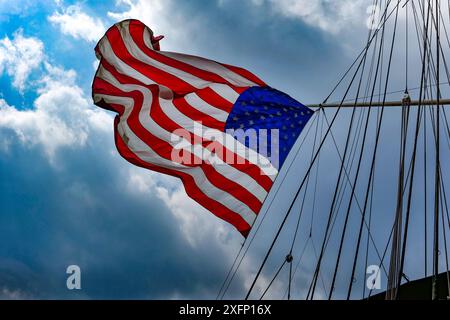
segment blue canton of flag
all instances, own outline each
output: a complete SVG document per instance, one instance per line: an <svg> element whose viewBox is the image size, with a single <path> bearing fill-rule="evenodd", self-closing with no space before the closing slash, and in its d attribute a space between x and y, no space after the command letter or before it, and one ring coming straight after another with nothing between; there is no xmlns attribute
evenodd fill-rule
<svg viewBox="0 0 450 320"><path fill-rule="evenodd" d="M272 159L272 164L280 169L292 147L313 113L313 111L283 92L277 90L267 86L260 87L256 85L244 91L235 102L226 122L226 129L241 130L246 131L253 128L259 140L262 128L268 130L267 139L267 154L268 158ZM269 131L274 129L278 131L278 136L279 140L278 147L279 150L272 150L272 136ZM247 138L245 142L246 147L251 148L260 153L261 144L256 145L256 149ZM279 162L277 166L273 160L278 155Z"/></svg>

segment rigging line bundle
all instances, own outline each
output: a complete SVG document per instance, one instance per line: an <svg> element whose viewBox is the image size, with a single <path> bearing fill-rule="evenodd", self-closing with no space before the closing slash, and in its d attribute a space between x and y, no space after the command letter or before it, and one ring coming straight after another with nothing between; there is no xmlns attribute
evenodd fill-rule
<svg viewBox="0 0 450 320"><path fill-rule="evenodd" d="M224 297L263 224L285 180L312 128L314 128L311 156L288 207L284 212L247 292L245 299L249 299L262 272L283 234L289 236L287 254L279 263L270 266L274 269L269 282L258 295L263 300L278 278L286 273L287 279L283 298L291 299L297 274L302 265L301 261L308 248L312 248L314 260L308 284L303 290L307 300L316 298L317 283L329 300L337 295L336 286L343 282L348 283L346 291L338 291L349 299L357 294L355 284L363 267L367 269L370 257L376 257L379 261L377 274L383 269L388 279L386 290L383 294L386 299L402 299L403 278L409 283L411 274L405 275L405 271L411 271L406 263L413 217L417 215L417 205L413 203L417 197L416 185L423 179L422 209L424 242L424 275L428 277L428 237L432 228L433 237L431 255L433 263L430 293L434 300L442 296L438 281L440 266L446 267L446 287L450 291L449 257L446 232L450 229L450 221L444 183L445 179L440 164L442 154L440 133L442 129L450 151L450 130L444 105L450 105L450 100L443 97L441 88L450 84L450 74L441 40L441 27L450 50L450 42L439 0L404 1L373 0L375 6L383 6L383 13L376 29L369 31L365 47L360 53L321 104L308 106L317 108L315 117L294 156L273 194L249 236L240 249L220 289L217 298ZM396 110L387 107L399 107L398 165L396 179L396 201L383 252L378 249L379 241L373 234L374 209L376 184L382 183L376 176L379 153L382 128L394 118L385 116L386 109ZM395 45L397 37L400 7L405 13L405 21L404 96L400 101L388 101L387 96L401 91L388 91L394 60ZM324 212L322 222L314 216L323 211L323 195L319 186L321 179L321 153L329 149L328 144L337 151L336 183L332 183L333 195L329 194L331 204ZM420 87L409 86L414 72L411 62L410 29L415 30L421 67L417 72L420 76ZM338 103L327 103L343 82L347 82ZM336 123L346 116L349 121L339 132L344 137L336 136ZM431 212L429 197L432 189L434 193L433 225L428 224ZM366 288L363 282L359 292L365 298L371 298L374 288L370 286L366 296ZM387 23L393 15L392 37L384 49L388 34ZM431 122L433 146L428 143L427 121ZM430 164L434 164L434 179L427 176ZM418 100L411 99L409 92L419 90ZM289 219L295 211L292 228L286 231ZM441 64L447 79L444 83L440 78ZM335 108L330 122L328 121L326 111ZM314 240L320 234L321 241L317 252ZM389 271L384 267L385 257L389 254ZM305 210L310 210L309 223L304 219ZM297 259L295 253L305 238ZM343 137L345 144L340 147L337 141ZM344 108L353 108L349 114L343 112ZM441 250L445 251L444 259L439 257ZM355 99L347 99L355 91ZM434 188L428 186L429 181L434 183ZM417 170L423 170L423 176L418 174ZM415 27L410 28L411 18ZM339 275L347 270L345 277ZM351 251L347 248L353 242Z"/></svg>

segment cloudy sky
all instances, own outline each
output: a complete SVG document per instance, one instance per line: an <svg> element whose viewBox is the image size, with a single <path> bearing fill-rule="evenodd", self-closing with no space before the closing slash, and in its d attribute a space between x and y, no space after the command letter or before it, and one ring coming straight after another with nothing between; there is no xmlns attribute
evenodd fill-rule
<svg viewBox="0 0 450 320"><path fill-rule="evenodd" d="M109 26L125 18L139 18L158 34L163 34L162 50L194 54L244 67L254 72L272 86L284 91L304 103L320 103L363 46L367 31L368 7L372 1L357 0L324 1L314 0L247 0L180 1L172 0L62 1L0 0L0 298L78 298L161 299L184 298L215 298L233 260L244 240L239 233L189 199L178 180L132 166L119 156L113 141L113 114L95 107L92 103L90 87L97 65L93 47ZM244 261L226 297L243 298L265 245L272 235L268 234ZM66 267L73 264L79 265L82 273L82 290L69 291L66 287ZM273 297L284 291L283 280L275 284ZM295 186L299 178L294 177L286 186ZM314 252L307 249L306 254L313 260ZM296 190L286 188L288 197ZM403 83L392 89L403 89Z"/></svg>

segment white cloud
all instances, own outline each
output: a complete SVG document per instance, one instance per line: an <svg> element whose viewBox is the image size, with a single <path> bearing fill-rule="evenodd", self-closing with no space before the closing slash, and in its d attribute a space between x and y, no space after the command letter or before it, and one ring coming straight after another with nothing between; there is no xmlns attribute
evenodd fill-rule
<svg viewBox="0 0 450 320"><path fill-rule="evenodd" d="M0 128L13 130L21 142L28 145L42 145L47 156L52 160L57 149L61 147L80 147L86 143L91 129L108 130L111 126L111 117L101 110L93 109L80 88L71 82L75 74L73 70L66 71L62 69L46 65L48 74L42 78L43 85L38 91L39 95L34 102L34 109L19 110L3 101L0 105ZM62 81L59 77L65 76L68 80Z"/></svg>
<svg viewBox="0 0 450 320"><path fill-rule="evenodd" d="M163 34L165 38L162 43L162 49L176 51L180 51L189 39L186 35L191 31L195 22L192 19L188 20L181 14L172 0L117 0L117 6L126 8L125 10L117 12L108 12L108 16L118 22L125 19L138 19L148 26L156 34Z"/></svg>
<svg viewBox="0 0 450 320"><path fill-rule="evenodd" d="M94 42L98 41L103 35L106 29L103 23L100 19L91 17L82 11L79 5L73 5L62 10L62 13L58 12L55 12L47 19L52 23L59 26L62 33L69 35L77 39L81 39Z"/></svg>
<svg viewBox="0 0 450 320"><path fill-rule="evenodd" d="M224 238L231 232L232 227L227 224L202 207L187 195L184 188L179 179L169 176L135 167L131 167L129 171L128 182L128 188L135 192L156 194L168 207L178 222L178 226L191 246L195 247L199 244L214 239L219 243L223 243Z"/></svg>
<svg viewBox="0 0 450 320"><path fill-rule="evenodd" d="M10 105L4 100L0 98L0 129L5 129L13 131L19 140L26 145L41 145L49 159L53 160L56 150L61 147L76 147L83 146L87 142L90 131L97 130L111 132L112 124L112 119L110 115L101 109L92 107L90 100L85 95L81 88L76 85L76 72L51 65L44 54L42 45L40 51L39 63L43 63L43 73L36 82L38 95L34 102L32 108L20 110ZM15 39L20 43L42 43L37 39L23 37L20 32L15 32ZM6 151L11 143L11 138L2 138L1 143L1 150ZM32 71L19 65L18 70L27 75Z"/></svg>
<svg viewBox="0 0 450 320"><path fill-rule="evenodd" d="M100 63L101 62L97 59L95 60L94 60L92 64L93 68L93 70L97 70Z"/></svg>
<svg viewBox="0 0 450 320"><path fill-rule="evenodd" d="M2 18L7 17L13 15L18 15L22 16L22 17L27 15L30 9L35 7L38 5L42 5L41 1L31 0L12 1L10 0L0 0L0 20L2 20Z"/></svg>
<svg viewBox="0 0 450 320"><path fill-rule="evenodd" d="M164 201L178 221L180 229L189 243L194 247L199 243L208 239L210 241L215 237L219 238L224 236L225 233L231 231L229 229L224 227L220 220L198 204L195 201L188 197L183 187L177 188L174 192L162 185L156 187L158 197Z"/></svg>
<svg viewBox="0 0 450 320"><path fill-rule="evenodd" d="M3 300L24 300L28 298L29 298L27 293L26 293L21 290L15 289L11 289L7 287L1 287L0 290L0 299Z"/></svg>
<svg viewBox="0 0 450 320"><path fill-rule="evenodd" d="M151 0L147 1L135 0L118 0L116 5L123 5L127 7L127 10L120 12L108 12L108 16L118 21L130 18L139 19L150 27L154 24L160 24L166 14L166 10L167 6L172 5L170 0L162 1L164 0Z"/></svg>
<svg viewBox="0 0 450 320"><path fill-rule="evenodd" d="M186 34L188 29L192 26L193 22L185 19L178 11L172 0L116 0L116 10L107 12L107 16L117 22L126 19L139 19L152 29L156 33L160 32L166 36L164 43L164 48L174 50L181 48L182 44L187 40ZM107 29L101 19L91 17L83 11L80 5L76 4L61 9L61 13L56 11L47 19L52 23L59 26L62 33L69 35L77 39L81 39L94 42L98 41L104 34Z"/></svg>
<svg viewBox="0 0 450 320"><path fill-rule="evenodd" d="M259 6L268 3L273 9L277 13L289 18L299 19L310 25L332 33L336 33L345 28L350 27L357 23L365 21L367 17L366 12L366 8L371 4L365 0L342 0L338 1L330 0L250 0L254 5Z"/></svg>
<svg viewBox="0 0 450 320"><path fill-rule="evenodd" d="M24 37L22 29L18 29L13 35L12 40L7 36L0 41L0 75L4 70L13 80L12 85L21 92L25 89L25 85L30 73L40 65L44 58L43 43L39 39L32 37Z"/></svg>

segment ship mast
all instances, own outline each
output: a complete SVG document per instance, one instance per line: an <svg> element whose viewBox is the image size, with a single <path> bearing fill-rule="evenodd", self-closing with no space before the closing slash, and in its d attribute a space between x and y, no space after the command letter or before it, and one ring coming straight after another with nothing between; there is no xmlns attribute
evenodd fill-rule
<svg viewBox="0 0 450 320"><path fill-rule="evenodd" d="M355 107L359 108L374 107L378 106L391 107L405 107L405 104L403 100L399 100L395 101L388 101L384 102L380 101L372 102L366 102L344 103L340 104L336 103L312 104L306 105L310 108L316 109L323 108L337 108L341 107L346 108L351 108ZM422 100L424 101L416 100L411 100L408 106L437 106L435 105L444 106L450 106L450 99L438 99L436 100Z"/></svg>
<svg viewBox="0 0 450 320"><path fill-rule="evenodd" d="M436 96L437 101L436 106L436 125L435 170L435 195L434 218L434 223L433 264L432 295L432 300L438 300L438 280L437 282L439 271L439 217L440 201L439 197L440 193L440 170L439 172L440 164L440 88L439 84L440 80L440 1L436 0L436 16L435 26L436 28Z"/></svg>

